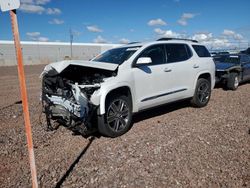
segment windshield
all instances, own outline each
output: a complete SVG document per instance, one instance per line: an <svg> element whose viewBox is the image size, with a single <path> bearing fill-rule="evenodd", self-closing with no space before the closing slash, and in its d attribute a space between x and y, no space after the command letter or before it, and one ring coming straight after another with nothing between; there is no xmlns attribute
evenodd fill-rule
<svg viewBox="0 0 250 188"><path fill-rule="evenodd" d="M215 57L214 60L217 62L223 62L227 63L240 64L240 60L239 56L217 56L219 57Z"/></svg>
<svg viewBox="0 0 250 188"><path fill-rule="evenodd" d="M137 47L133 47L117 48L109 50L98 56L93 59L92 61L101 62L111 63L116 64L121 64L132 56L140 47L141 46L135 46Z"/></svg>
<svg viewBox="0 0 250 188"><path fill-rule="evenodd" d="M216 62L224 62L227 57L228 56L215 56L214 59Z"/></svg>
<svg viewBox="0 0 250 188"><path fill-rule="evenodd" d="M233 57L229 56L231 57L227 57L225 60L225 62L229 63L238 64L240 63L240 58L237 56Z"/></svg>

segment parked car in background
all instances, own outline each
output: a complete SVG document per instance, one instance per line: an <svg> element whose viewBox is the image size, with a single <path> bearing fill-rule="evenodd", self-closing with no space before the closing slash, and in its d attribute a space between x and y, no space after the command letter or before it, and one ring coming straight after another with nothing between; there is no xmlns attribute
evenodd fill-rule
<svg viewBox="0 0 250 188"><path fill-rule="evenodd" d="M220 51L222 52L218 52L217 55L226 55L231 54L229 52L225 51Z"/></svg>
<svg viewBox="0 0 250 188"><path fill-rule="evenodd" d="M214 59L216 66L216 83L223 83L226 88L231 90L235 90L238 88L239 84L240 83L245 81L250 80L250 56L245 54L235 54L233 55L222 55L214 57Z"/></svg>
<svg viewBox="0 0 250 188"><path fill-rule="evenodd" d="M219 54L216 53L218 52L212 52L209 54L213 57Z"/></svg>

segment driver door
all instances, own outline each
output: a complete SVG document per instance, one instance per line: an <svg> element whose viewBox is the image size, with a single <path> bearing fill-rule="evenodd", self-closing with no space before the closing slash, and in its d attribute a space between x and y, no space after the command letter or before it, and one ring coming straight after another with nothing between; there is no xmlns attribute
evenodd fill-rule
<svg viewBox="0 0 250 188"><path fill-rule="evenodd" d="M164 45L158 44L159 45L154 45L147 48L137 57L135 61L136 61L141 57L150 57L153 63L147 64L141 64L135 65L133 69L133 73L135 88L135 92L138 106L140 110L159 105L163 103L166 99L163 94L168 90L167 86L168 86L166 78L167 70L163 70L166 68L166 59Z"/></svg>

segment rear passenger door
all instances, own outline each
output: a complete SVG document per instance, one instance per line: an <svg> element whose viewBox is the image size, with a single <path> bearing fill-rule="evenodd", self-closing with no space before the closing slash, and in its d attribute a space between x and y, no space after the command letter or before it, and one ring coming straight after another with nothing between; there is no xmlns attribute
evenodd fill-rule
<svg viewBox="0 0 250 188"><path fill-rule="evenodd" d="M168 89L169 87L168 100L172 101L192 96L191 87L192 86L198 71L199 67L198 65L195 65L195 63L191 58L193 54L190 48L187 44L183 44L177 43L179 44L166 44L165 47L166 53L167 63L164 69L165 71L166 69L166 80L168 80Z"/></svg>
<svg viewBox="0 0 250 188"><path fill-rule="evenodd" d="M192 44L192 48L194 51L194 55L193 60L194 64L193 68L196 68L196 70L195 72L197 77L200 74L209 73L211 77L211 87L214 87L215 83L215 64L209 52L205 46L203 45L196 44ZM197 80L194 80L195 82L193 89L195 89Z"/></svg>

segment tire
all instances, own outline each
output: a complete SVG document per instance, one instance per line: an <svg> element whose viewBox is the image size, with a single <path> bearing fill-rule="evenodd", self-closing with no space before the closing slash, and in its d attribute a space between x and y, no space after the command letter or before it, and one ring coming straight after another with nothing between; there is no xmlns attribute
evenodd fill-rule
<svg viewBox="0 0 250 188"><path fill-rule="evenodd" d="M112 137L112 138L120 136L127 132L130 128L131 127L132 115L132 104L130 98L129 98L125 96L113 96L108 98L105 107L106 107L105 112L107 112L103 115L98 117L98 129L101 134L105 136Z"/></svg>
<svg viewBox="0 0 250 188"><path fill-rule="evenodd" d="M239 85L239 77L238 73L230 73L227 81L227 86L226 84L227 89L233 90L237 90L237 89Z"/></svg>
<svg viewBox="0 0 250 188"><path fill-rule="evenodd" d="M199 108L203 107L207 105L210 99L211 93L211 84L207 79L201 78L199 79L198 79L194 95L192 99L191 98L191 103L194 107L198 107Z"/></svg>

